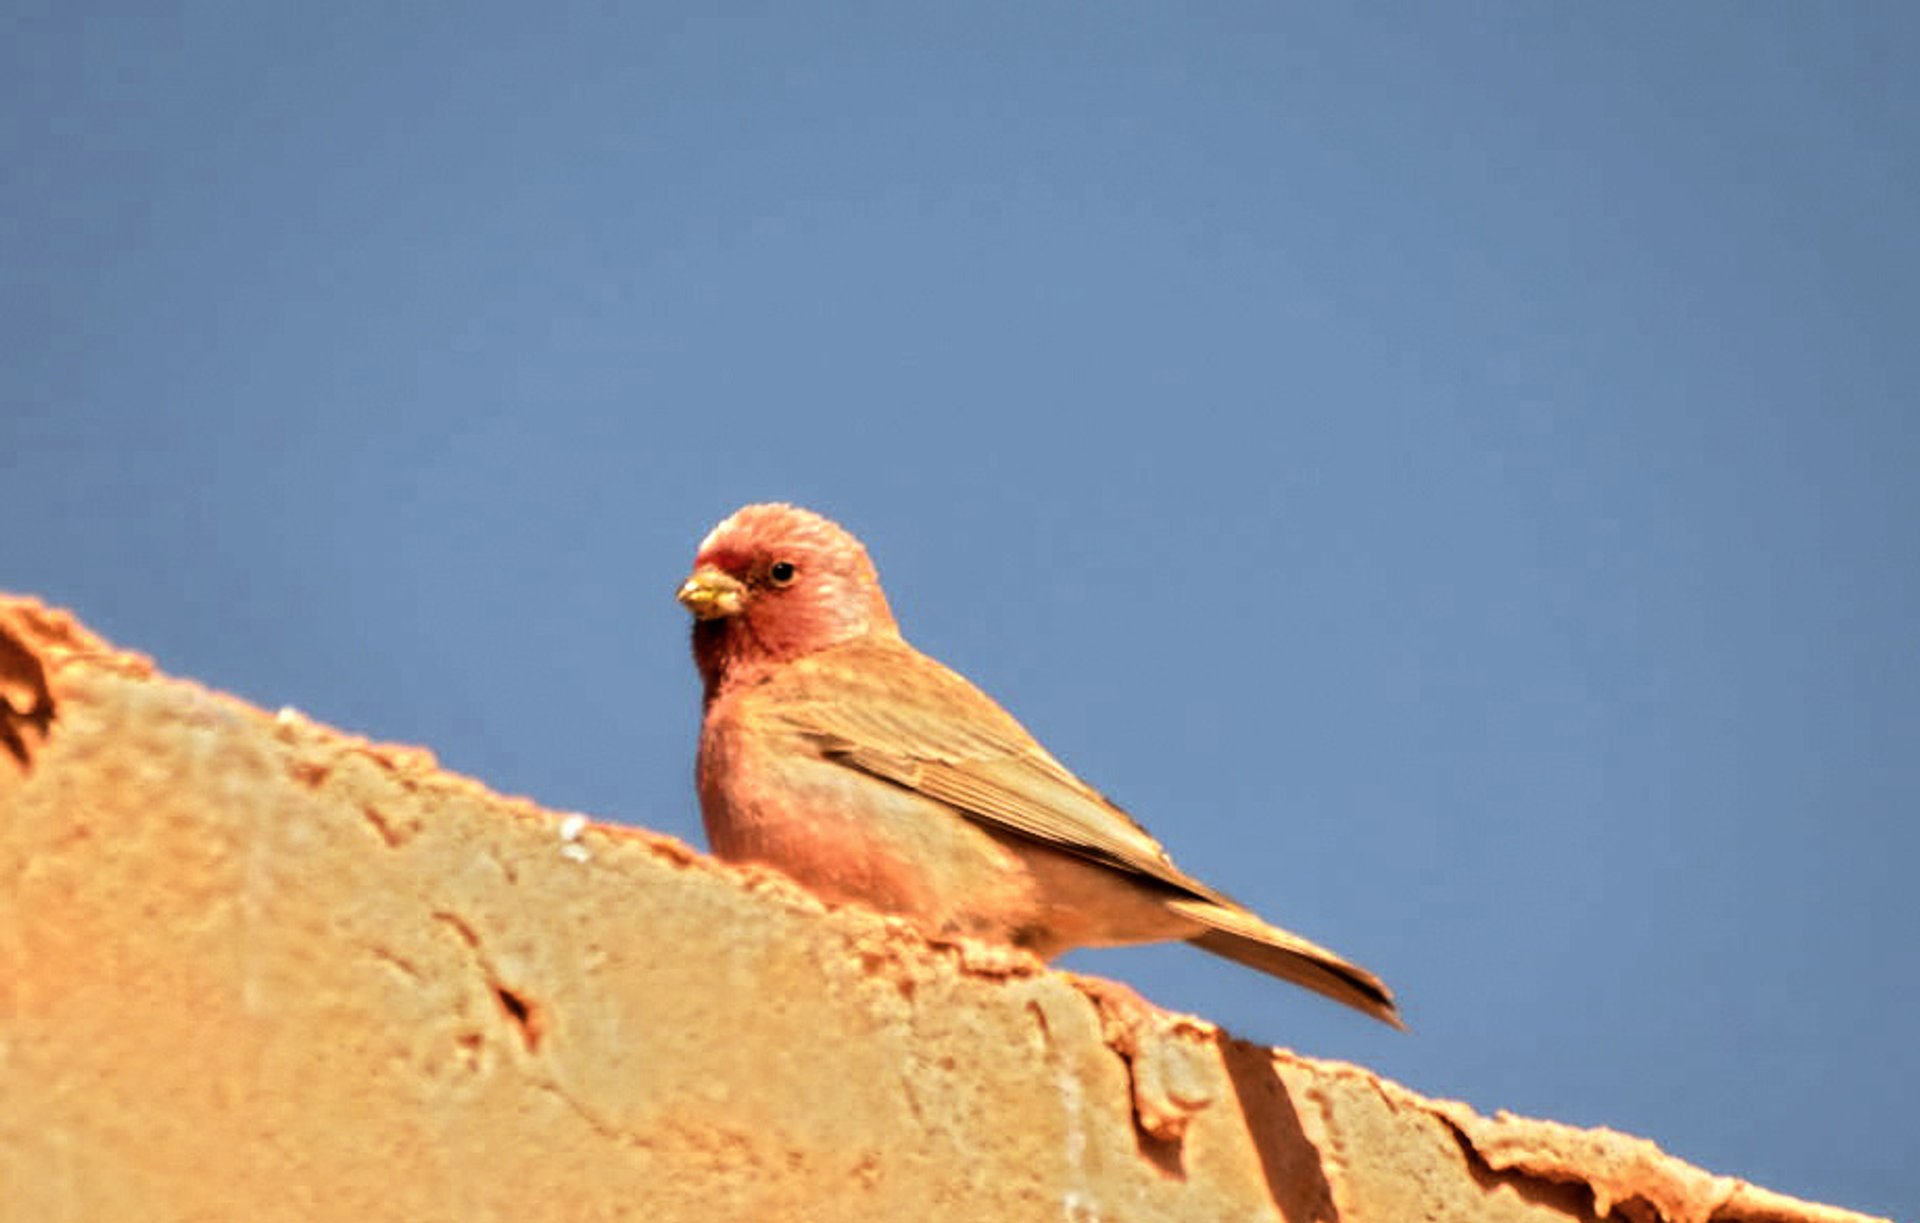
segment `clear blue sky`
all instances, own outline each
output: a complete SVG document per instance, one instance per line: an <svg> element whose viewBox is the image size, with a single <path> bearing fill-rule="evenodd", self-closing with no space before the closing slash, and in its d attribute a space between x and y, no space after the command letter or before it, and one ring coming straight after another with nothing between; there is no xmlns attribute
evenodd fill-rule
<svg viewBox="0 0 1920 1223"><path fill-rule="evenodd" d="M1715 1171L1859 1208L1920 1217L1916 1155L1920 813L1920 16L1897 3L1574 6L710 6L15 3L0 57L0 465L8 512L0 585L45 595L174 672L378 737L420 744L502 790L699 840L690 769L698 696L673 591L702 532L740 502L789 498L837 516L871 544L910 638L981 682L1082 774L1130 806L1194 872L1377 969L1400 990L1415 1033L1405 1037L1184 947L1074 958L1252 1038L1367 1063L1427 1093L1644 1134Z"/></svg>

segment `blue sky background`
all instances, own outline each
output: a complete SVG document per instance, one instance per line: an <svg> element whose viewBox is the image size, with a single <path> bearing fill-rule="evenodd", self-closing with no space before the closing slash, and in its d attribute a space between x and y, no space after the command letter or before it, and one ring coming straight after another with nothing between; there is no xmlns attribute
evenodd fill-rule
<svg viewBox="0 0 1920 1223"><path fill-rule="evenodd" d="M1366 1063L1426 1093L1647 1135L1687 1159L1785 1191L1911 1218L1920 1214L1916 860L1920 860L1920 341L1920 16L1902 4L1316 6L402 6L13 3L0 54L0 471L8 507L0 586L45 595L173 672L378 737L420 744L502 790L699 840L690 776L698 693L672 591L705 529L743 501L790 498L837 516L870 543L910 638L992 691L1078 771L1131 807L1194 872L1386 975L1416 1028L1404 1037L1186 947L1078 955L1072 961L1259 1040Z"/></svg>

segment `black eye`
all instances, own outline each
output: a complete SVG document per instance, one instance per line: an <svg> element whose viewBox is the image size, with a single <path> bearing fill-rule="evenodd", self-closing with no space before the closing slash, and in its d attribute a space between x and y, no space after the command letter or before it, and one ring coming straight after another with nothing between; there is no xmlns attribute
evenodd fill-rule
<svg viewBox="0 0 1920 1223"><path fill-rule="evenodd" d="M791 562L782 560L774 562L768 569L768 576L773 585L783 587L790 584L797 575L796 566Z"/></svg>

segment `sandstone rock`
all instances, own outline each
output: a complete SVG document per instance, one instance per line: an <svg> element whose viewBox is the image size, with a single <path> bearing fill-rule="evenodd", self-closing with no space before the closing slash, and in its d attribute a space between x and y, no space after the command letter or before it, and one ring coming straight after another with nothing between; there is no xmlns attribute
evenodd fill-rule
<svg viewBox="0 0 1920 1223"><path fill-rule="evenodd" d="M1562 1220L1606 1216L1677 1223L1860 1219L1696 1170L1637 1138L1508 1117L1423 1098L1358 1068L1251 1046L1200 1021L1117 1003L1111 990L991 948L933 946L902 924L854 910L831 911L770 873L725 868L671 838L542 810L438 769L428 752L378 745L169 678L32 600L0 602L0 1220L783 1220Z"/></svg>

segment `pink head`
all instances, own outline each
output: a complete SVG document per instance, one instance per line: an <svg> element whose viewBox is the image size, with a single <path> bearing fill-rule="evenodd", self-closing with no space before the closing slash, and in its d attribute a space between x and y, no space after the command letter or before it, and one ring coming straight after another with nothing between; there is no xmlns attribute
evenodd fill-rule
<svg viewBox="0 0 1920 1223"><path fill-rule="evenodd" d="M810 511L786 504L758 504L742 508L716 526L698 548L693 571L677 595L694 616L695 659L710 692L724 679L872 633L898 633L872 562L860 542L834 522Z"/></svg>

